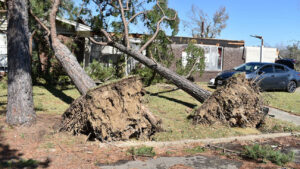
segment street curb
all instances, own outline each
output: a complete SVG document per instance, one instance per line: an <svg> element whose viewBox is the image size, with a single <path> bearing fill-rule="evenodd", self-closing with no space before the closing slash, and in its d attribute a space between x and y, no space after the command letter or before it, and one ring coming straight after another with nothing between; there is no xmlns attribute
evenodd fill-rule
<svg viewBox="0 0 300 169"><path fill-rule="evenodd" d="M100 143L99 146L102 147L112 146L121 147L143 146L161 147L170 146L176 146L180 145L181 146L196 143L208 144L225 143L235 141L251 141L259 139L266 139L271 138L284 137L295 136L300 135L300 131L295 133L281 133L261 134L253 135L239 136L223 138L206 139L188 140L170 141L162 142L148 141L144 142L132 141L121 142L107 143Z"/></svg>

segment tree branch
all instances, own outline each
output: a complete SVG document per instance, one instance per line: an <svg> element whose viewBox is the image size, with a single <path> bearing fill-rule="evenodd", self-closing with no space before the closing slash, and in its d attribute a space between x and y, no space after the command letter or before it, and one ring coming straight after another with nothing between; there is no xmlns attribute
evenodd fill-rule
<svg viewBox="0 0 300 169"><path fill-rule="evenodd" d="M185 77L185 78L189 78L192 74L197 64L198 63L201 56L198 56L198 57L195 62L194 62L192 67L189 72Z"/></svg>
<svg viewBox="0 0 300 169"><path fill-rule="evenodd" d="M98 44L96 45L101 45L105 46L108 44L106 42L98 41L97 42L94 38L90 37L89 38L92 43Z"/></svg>
<svg viewBox="0 0 300 169"><path fill-rule="evenodd" d="M137 13L130 18L127 23L128 24L133 21L136 17L142 14L145 14L149 11L144 11Z"/></svg>
<svg viewBox="0 0 300 169"><path fill-rule="evenodd" d="M51 35L50 34L50 31L48 27L36 16L34 15L32 9L29 10L30 13L33 17L44 29L45 30L47 31L47 36Z"/></svg>
<svg viewBox="0 0 300 169"><path fill-rule="evenodd" d="M31 35L29 39L29 52L31 58L32 56L32 47L33 37L35 36L36 32L36 30L34 30Z"/></svg>
<svg viewBox="0 0 300 169"><path fill-rule="evenodd" d="M128 11L129 9L129 0L126 0L126 8L123 10Z"/></svg>
<svg viewBox="0 0 300 169"><path fill-rule="evenodd" d="M162 20L167 20L171 21L176 19L177 15L177 13L174 14L176 15L172 18L168 18L165 14L165 13L159 4L159 1L157 0L157 3L156 4L162 12L164 16L159 20L156 26L156 30L152 37L140 48L139 52L142 52L148 45L152 43L157 36L160 30L160 24L164 21Z"/></svg>
<svg viewBox="0 0 300 169"><path fill-rule="evenodd" d="M158 34L160 30L160 26L161 22L165 19L165 16L161 18L157 24L157 26L156 31L150 39L139 49L139 52L143 52L141 51L145 50L146 47L151 43L152 43Z"/></svg>
<svg viewBox="0 0 300 169"><path fill-rule="evenodd" d="M126 20L124 10L123 5L121 1L122 0L118 0L120 8L121 16L124 27L124 33L125 43L126 47L130 47L129 40L128 24Z"/></svg>

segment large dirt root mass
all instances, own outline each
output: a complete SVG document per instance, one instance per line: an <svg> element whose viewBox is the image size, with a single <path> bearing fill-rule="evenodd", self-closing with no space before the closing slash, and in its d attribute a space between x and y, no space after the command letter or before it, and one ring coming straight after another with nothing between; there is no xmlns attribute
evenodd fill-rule
<svg viewBox="0 0 300 169"><path fill-rule="evenodd" d="M73 102L63 115L62 124L60 131L68 131L74 134L85 134L92 138L102 141L115 141L126 140L133 138L144 140L148 140L154 133L161 129L160 126L160 121L150 113L148 109L142 105L142 96L141 92L142 88L142 84L138 77L130 77L128 78L102 85L91 90L87 94L80 97Z"/></svg>
<svg viewBox="0 0 300 169"><path fill-rule="evenodd" d="M203 104L199 109L194 112L193 119L194 123L199 124L208 124L210 125L219 123L231 126L232 127L256 127L263 122L264 118L266 114L263 110L263 100L260 93L259 88L252 81L248 81L243 73L239 73L230 78L225 85L217 89Z"/></svg>

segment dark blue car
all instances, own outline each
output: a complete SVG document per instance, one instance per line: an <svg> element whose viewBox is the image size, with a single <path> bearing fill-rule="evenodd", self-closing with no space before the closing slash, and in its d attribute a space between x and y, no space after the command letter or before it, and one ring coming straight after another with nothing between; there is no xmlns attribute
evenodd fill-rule
<svg viewBox="0 0 300 169"><path fill-rule="evenodd" d="M225 84L227 79L236 73L241 72L245 72L246 74L246 78L249 79L255 79L258 83L261 89L264 90L285 90L288 92L293 93L296 89L296 88L300 86L300 72L298 72L285 65L276 63L268 63L254 62L250 62L241 65L231 70L224 71L218 74L213 83L215 87L216 86Z"/></svg>

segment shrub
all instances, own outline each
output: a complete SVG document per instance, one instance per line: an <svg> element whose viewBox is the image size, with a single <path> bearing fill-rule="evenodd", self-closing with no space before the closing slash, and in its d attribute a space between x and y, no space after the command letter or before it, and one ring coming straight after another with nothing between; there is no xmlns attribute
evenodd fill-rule
<svg viewBox="0 0 300 169"><path fill-rule="evenodd" d="M293 160L295 155L294 154L293 152L287 153L289 154L282 153L279 151L274 150L269 146L264 146L257 144L255 144L251 146L246 146L244 147L245 149L243 153L244 156L251 159L257 160L262 159L263 161L268 160L278 165L283 165Z"/></svg>
<svg viewBox="0 0 300 169"><path fill-rule="evenodd" d="M115 77L116 72L114 67L106 66L102 63L99 62L95 60L93 60L93 62L89 64L89 66L85 68L85 70L90 77L95 80L99 80L99 81L103 82L109 79L114 79Z"/></svg>
<svg viewBox="0 0 300 169"><path fill-rule="evenodd" d="M147 86L149 86L153 84L164 82L165 82L164 78L163 78L158 74L154 72L154 71L147 67L137 67L130 73L134 75L138 75L140 76L143 83L144 84Z"/></svg>
<svg viewBox="0 0 300 169"><path fill-rule="evenodd" d="M130 155L137 156L143 156L152 157L156 155L155 151L154 151L153 147L141 146L143 147L135 148L133 147L128 150L128 152Z"/></svg>
<svg viewBox="0 0 300 169"><path fill-rule="evenodd" d="M195 154L205 152L205 148L200 146L196 146L196 147L184 150L188 153Z"/></svg>

